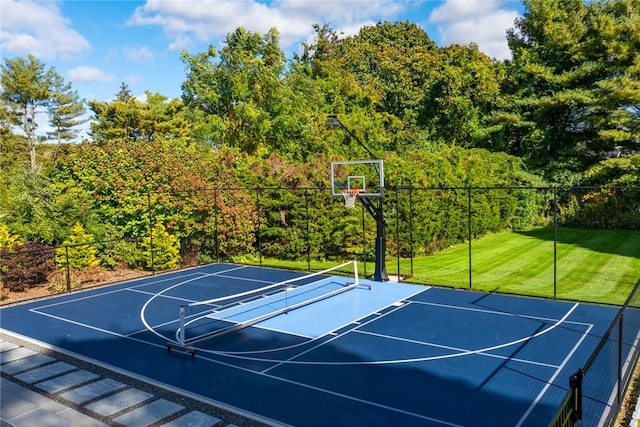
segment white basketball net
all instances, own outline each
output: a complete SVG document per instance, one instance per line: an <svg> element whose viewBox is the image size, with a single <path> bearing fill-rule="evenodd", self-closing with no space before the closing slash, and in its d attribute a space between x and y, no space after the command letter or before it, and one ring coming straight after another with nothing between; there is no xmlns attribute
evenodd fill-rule
<svg viewBox="0 0 640 427"><path fill-rule="evenodd" d="M345 206L345 207L349 208L353 208L355 207L355 203L359 193L359 189L347 189L342 191L342 194L344 198Z"/></svg>

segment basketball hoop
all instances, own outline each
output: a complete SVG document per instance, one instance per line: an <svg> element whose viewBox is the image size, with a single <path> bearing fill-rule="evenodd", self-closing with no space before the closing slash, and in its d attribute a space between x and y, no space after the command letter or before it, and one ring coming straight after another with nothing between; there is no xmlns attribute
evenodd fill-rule
<svg viewBox="0 0 640 427"><path fill-rule="evenodd" d="M360 189L356 188L352 188L354 189L343 189L342 191L342 195L344 199L345 205L345 207L350 208L354 208L355 206L355 202L360 192Z"/></svg>

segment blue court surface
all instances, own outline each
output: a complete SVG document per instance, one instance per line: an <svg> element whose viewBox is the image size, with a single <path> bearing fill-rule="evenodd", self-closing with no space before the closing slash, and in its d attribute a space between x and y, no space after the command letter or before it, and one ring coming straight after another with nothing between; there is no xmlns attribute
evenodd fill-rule
<svg viewBox="0 0 640 427"><path fill-rule="evenodd" d="M618 308L364 280L352 287L353 278L316 276L304 284L270 286L297 277L302 273L219 263L2 308L1 330L153 382L275 425L314 426L546 426L554 419L568 390L568 377L587 361L617 313ZM585 389L583 426L596 426L609 409L615 392L615 379L607 365L596 382ZM215 301L185 308L181 329L180 305L209 300ZM625 358L637 337L624 338ZM196 352L194 356L177 348L178 340ZM336 291L334 295L306 305L307 300ZM217 331L225 332L213 340L208 336ZM640 319L638 313L631 309L627 315ZM176 345L168 351L167 342Z"/></svg>

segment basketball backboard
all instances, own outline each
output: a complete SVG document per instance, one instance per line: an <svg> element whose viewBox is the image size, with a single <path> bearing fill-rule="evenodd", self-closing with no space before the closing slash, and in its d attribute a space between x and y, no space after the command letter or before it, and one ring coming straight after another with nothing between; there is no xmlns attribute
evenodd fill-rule
<svg viewBox="0 0 640 427"><path fill-rule="evenodd" d="M331 162L331 176L332 196L337 197L343 197L343 190L358 190L360 197L384 197L384 173L382 160L358 160L356 161L337 161Z"/></svg>

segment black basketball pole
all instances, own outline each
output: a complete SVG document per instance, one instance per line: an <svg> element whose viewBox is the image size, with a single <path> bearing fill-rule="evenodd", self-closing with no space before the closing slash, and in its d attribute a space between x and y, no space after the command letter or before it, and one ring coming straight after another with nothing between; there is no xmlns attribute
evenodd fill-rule
<svg viewBox="0 0 640 427"><path fill-rule="evenodd" d="M367 210L376 221L375 261L375 266L373 280L382 282L385 281L390 281L387 273L385 260L386 250L386 224L384 220L382 198L378 198L377 207L368 197L360 197L359 199Z"/></svg>
<svg viewBox="0 0 640 427"><path fill-rule="evenodd" d="M375 267L373 280L382 282L389 280L386 268L385 258L386 252L386 225L384 218L382 199L382 192L376 205L367 197L362 196L358 198L376 222L375 260ZM338 126L345 130L351 138L355 140L372 158L377 158L362 141L334 115L328 115L326 123L327 126ZM385 190L382 187L381 192Z"/></svg>

